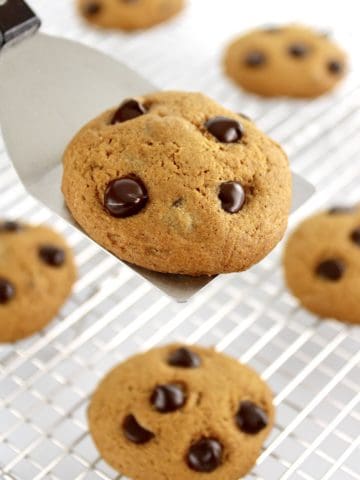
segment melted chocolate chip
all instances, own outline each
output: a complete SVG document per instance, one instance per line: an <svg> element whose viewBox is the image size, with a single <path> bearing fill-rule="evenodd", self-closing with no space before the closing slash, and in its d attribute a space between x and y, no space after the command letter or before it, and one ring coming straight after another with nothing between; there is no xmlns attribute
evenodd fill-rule
<svg viewBox="0 0 360 480"><path fill-rule="evenodd" d="M213 471L221 465L222 459L222 455L223 449L221 444L215 439L208 438L204 438L190 446L187 456L187 462L190 468L198 472L204 472L209 473Z"/></svg>
<svg viewBox="0 0 360 480"><path fill-rule="evenodd" d="M16 222L12 221L6 221L2 223L0 223L0 233L3 232L17 232L21 230L22 228L20 224Z"/></svg>
<svg viewBox="0 0 360 480"><path fill-rule="evenodd" d="M295 43L291 45L290 45L288 49L289 54L292 56L296 58L303 58L309 53L309 49L305 44L299 43Z"/></svg>
<svg viewBox="0 0 360 480"><path fill-rule="evenodd" d="M0 304L5 304L7 303L14 297L15 293L15 288L12 283L7 280L3 278L0 278Z"/></svg>
<svg viewBox="0 0 360 480"><path fill-rule="evenodd" d="M343 65L340 61L334 60L330 61L329 61L327 65L328 71L333 74L338 74L342 73L343 69Z"/></svg>
<svg viewBox="0 0 360 480"><path fill-rule="evenodd" d="M229 213L234 214L241 210L245 202L245 192L242 186L239 182L229 181L221 184L219 194L219 198L221 202L223 210Z"/></svg>
<svg viewBox="0 0 360 480"><path fill-rule="evenodd" d="M258 51L253 51L248 53L245 59L245 64L250 67L259 67L265 64L266 62L266 58L264 54L262 52Z"/></svg>
<svg viewBox="0 0 360 480"><path fill-rule="evenodd" d="M83 13L87 16L92 17L90 16L94 16L100 13L101 9L101 7L100 3L96 2L95 0L84 5L83 9Z"/></svg>
<svg viewBox="0 0 360 480"><path fill-rule="evenodd" d="M201 365L201 361L199 356L195 353L186 348L182 347L174 351L169 355L168 360L168 364L174 367L187 368L197 368Z"/></svg>
<svg viewBox="0 0 360 480"><path fill-rule="evenodd" d="M107 211L113 216L119 218L124 218L132 216L140 212L146 205L148 201L148 195L147 190L141 179L140 179L135 176L129 176L113 180L108 185L105 192L104 201L104 205Z"/></svg>
<svg viewBox="0 0 360 480"><path fill-rule="evenodd" d="M236 415L236 422L239 428L244 432L248 434L256 434L265 428L268 424L268 417L266 413L262 408L250 401L243 401L240 405L239 409Z"/></svg>
<svg viewBox="0 0 360 480"><path fill-rule="evenodd" d="M111 123L113 125L117 123L121 123L126 121L131 120L142 115L146 113L146 108L135 99L128 99L123 102L119 107L113 116Z"/></svg>
<svg viewBox="0 0 360 480"><path fill-rule="evenodd" d="M355 209L353 207L343 206L336 206L329 209L328 212L330 215L345 214L349 214L353 213Z"/></svg>
<svg viewBox="0 0 360 480"><path fill-rule="evenodd" d="M341 279L345 271L345 265L343 261L336 259L329 259L322 262L317 266L316 273L318 276L330 281L337 281Z"/></svg>
<svg viewBox="0 0 360 480"><path fill-rule="evenodd" d="M152 404L156 410L162 413L168 413L173 412L181 408L185 405L186 400L186 396L184 390L180 385L176 384L169 384L167 385L161 385L156 387L153 392L150 400Z"/></svg>
<svg viewBox="0 0 360 480"><path fill-rule="evenodd" d="M209 132L211 134L218 140L223 143L234 143L240 140L243 136L243 129L240 123L238 121L225 117L220 116L209 119L206 123L205 126Z"/></svg>
<svg viewBox="0 0 360 480"><path fill-rule="evenodd" d="M134 415L128 415L124 420L122 427L125 437L130 441L137 444L143 444L147 443L156 436L151 432L142 427L137 421Z"/></svg>
<svg viewBox="0 0 360 480"><path fill-rule="evenodd" d="M50 266L55 267L59 267L63 265L65 261L66 257L65 252L63 249L50 245L44 245L39 248L39 256L43 262Z"/></svg>
<svg viewBox="0 0 360 480"><path fill-rule="evenodd" d="M360 227L359 227L354 230L353 230L351 234L351 238L352 242L359 246L360 246Z"/></svg>

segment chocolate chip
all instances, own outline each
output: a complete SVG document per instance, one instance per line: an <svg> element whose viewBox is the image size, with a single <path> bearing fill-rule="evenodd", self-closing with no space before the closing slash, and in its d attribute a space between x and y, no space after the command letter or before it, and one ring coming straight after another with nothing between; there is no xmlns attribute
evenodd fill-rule
<svg viewBox="0 0 360 480"><path fill-rule="evenodd" d="M334 207L333 207L328 210L328 214L332 215L343 214L350 214L354 212L356 210L352 207L344 206L336 206Z"/></svg>
<svg viewBox="0 0 360 480"><path fill-rule="evenodd" d="M302 58L306 56L309 52L309 48L305 44L299 43L295 43L291 45L290 45L288 49L289 54L292 56L296 58Z"/></svg>
<svg viewBox="0 0 360 480"><path fill-rule="evenodd" d="M248 434L256 434L265 428L268 424L268 417L266 413L262 408L250 401L243 401L240 405L239 409L236 415L236 422L239 428L244 432Z"/></svg>
<svg viewBox="0 0 360 480"><path fill-rule="evenodd" d="M343 69L343 65L340 61L334 60L330 61L329 61L327 65L328 71L333 74L338 74L342 73Z"/></svg>
<svg viewBox="0 0 360 480"><path fill-rule="evenodd" d="M234 143L240 140L243 136L243 129L241 125L238 121L223 116L219 116L210 119L206 122L205 126L209 132L218 140L223 143Z"/></svg>
<svg viewBox="0 0 360 480"><path fill-rule="evenodd" d="M122 427L126 438L130 441L137 444L143 444L147 443L155 437L155 436L151 431L147 430L140 425L137 421L134 415L129 414L124 420Z"/></svg>
<svg viewBox="0 0 360 480"><path fill-rule="evenodd" d="M168 413L173 412L181 408L185 405L186 399L186 395L183 389L180 385L176 384L168 384L166 385L161 385L156 387L153 392L150 400L152 404L156 410L162 413Z"/></svg>
<svg viewBox="0 0 360 480"><path fill-rule="evenodd" d="M340 280L343 275L345 271L345 265L343 261L336 259L329 259L322 262L317 266L316 273L318 276L331 281L336 281Z"/></svg>
<svg viewBox="0 0 360 480"><path fill-rule="evenodd" d="M100 13L101 9L101 7L100 3L93 1L95 2L90 2L84 5L83 10L84 15L89 16L89 17L94 16Z"/></svg>
<svg viewBox="0 0 360 480"><path fill-rule="evenodd" d="M223 210L229 213L233 214L239 212L242 208L245 202L245 192L242 186L239 182L234 181L230 181L221 184L219 194L219 198L221 202Z"/></svg>
<svg viewBox="0 0 360 480"><path fill-rule="evenodd" d="M119 107L113 116L111 123L113 125L117 123L121 123L135 118L140 116L146 113L146 108L135 99L128 99L123 102Z"/></svg>
<svg viewBox="0 0 360 480"><path fill-rule="evenodd" d="M187 368L198 368L201 364L201 360L199 356L195 353L186 348L182 347L170 353L168 360L168 364L174 367Z"/></svg>
<svg viewBox="0 0 360 480"><path fill-rule="evenodd" d="M20 224L16 222L12 221L7 221L0 223L0 233L3 232L17 232L21 230L22 228Z"/></svg>
<svg viewBox="0 0 360 480"><path fill-rule="evenodd" d="M59 267L63 265L65 261L66 257L65 252L63 249L50 245L44 245L39 248L39 256L43 262L50 266L55 267Z"/></svg>
<svg viewBox="0 0 360 480"><path fill-rule="evenodd" d="M354 230L353 230L351 234L351 238L352 242L359 246L360 246L360 227L359 227Z"/></svg>
<svg viewBox="0 0 360 480"><path fill-rule="evenodd" d="M15 293L15 288L13 284L7 280L3 278L0 278L0 304L5 304L7 303L14 297Z"/></svg>
<svg viewBox="0 0 360 480"><path fill-rule="evenodd" d="M258 51L253 51L248 53L245 59L245 64L250 67L258 67L264 65L266 62L266 58L264 54L262 52Z"/></svg>
<svg viewBox="0 0 360 480"><path fill-rule="evenodd" d="M213 471L221 465L223 448L221 444L215 439L209 438L204 438L190 446L187 456L187 462L190 468L198 472L204 472L209 473Z"/></svg>
<svg viewBox="0 0 360 480"><path fill-rule="evenodd" d="M107 186L104 198L104 204L107 211L113 216L119 218L124 218L132 216L140 212L146 205L148 201L148 195L147 190L141 179L140 179L134 175L120 178L111 181Z"/></svg>

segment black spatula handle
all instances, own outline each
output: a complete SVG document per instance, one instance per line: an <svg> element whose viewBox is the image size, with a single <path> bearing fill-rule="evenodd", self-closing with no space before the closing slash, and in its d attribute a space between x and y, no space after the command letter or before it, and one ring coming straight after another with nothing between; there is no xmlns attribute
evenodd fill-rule
<svg viewBox="0 0 360 480"><path fill-rule="evenodd" d="M27 4L22 0L0 0L0 49L7 45L14 43L35 32L39 28L41 23L40 20Z"/></svg>

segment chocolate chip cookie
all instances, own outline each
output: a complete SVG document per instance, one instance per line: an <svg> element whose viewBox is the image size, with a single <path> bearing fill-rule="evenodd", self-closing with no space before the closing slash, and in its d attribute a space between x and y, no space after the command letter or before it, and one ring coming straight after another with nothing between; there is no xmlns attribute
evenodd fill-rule
<svg viewBox="0 0 360 480"><path fill-rule="evenodd" d="M303 306L319 316L334 318L344 322L360 324L360 207L349 208L335 207L325 212L316 215L304 221L292 235L287 244L284 259L285 276L289 288L300 301Z"/></svg>
<svg viewBox="0 0 360 480"><path fill-rule="evenodd" d="M72 252L67 246L63 238L52 230L46 227L35 227L11 221L0 221L0 342L12 342L28 336L41 329L52 320L70 293L76 275Z"/></svg>
<svg viewBox="0 0 360 480"><path fill-rule="evenodd" d="M78 9L81 15L89 22L100 27L127 30L145 29L167 20L180 12L184 8L185 0L77 0Z"/></svg>
<svg viewBox="0 0 360 480"><path fill-rule="evenodd" d="M63 191L67 205L76 221L93 239L120 258L140 266L160 272L194 275L208 275L245 270L268 254L281 239L286 228L291 200L291 176L287 158L281 147L260 131L253 122L224 108L200 93L161 92L140 98L124 100L116 109L108 111L88 124L76 135L64 155Z"/></svg>
<svg viewBox="0 0 360 480"><path fill-rule="evenodd" d="M274 420L271 391L253 370L231 358L214 350L194 346L168 345L131 358L111 371L99 385L91 400L88 412L91 434L103 458L115 469L134 480L191 480L205 478L211 480L238 480L252 468L260 452L261 446L268 435Z"/></svg>
<svg viewBox="0 0 360 480"><path fill-rule="evenodd" d="M305 98L317 97L333 89L345 76L347 68L346 54L328 36L307 27L295 25L261 28L252 31L234 40L227 49L225 56L225 70L229 77L246 90L264 96L281 96Z"/></svg>

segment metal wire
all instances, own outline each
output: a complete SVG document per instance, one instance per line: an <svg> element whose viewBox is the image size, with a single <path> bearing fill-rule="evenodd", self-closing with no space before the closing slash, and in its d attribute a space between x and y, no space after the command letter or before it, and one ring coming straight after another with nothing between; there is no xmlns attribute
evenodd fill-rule
<svg viewBox="0 0 360 480"><path fill-rule="evenodd" d="M0 470L2 479L108 480L121 478L101 460L88 434L86 418L88 399L97 382L109 368L131 354L173 340L213 345L256 368L273 388L277 410L276 425L249 479L264 480L360 480L359 448L360 416L360 347L359 329L329 320L319 320L300 308L284 287L280 268L281 246L258 266L246 273L219 277L186 305L175 304L129 270L104 253L27 195L17 180L1 143L0 148L0 216L20 219L36 223L48 222L64 234L75 251L80 275L74 294L55 321L44 331L13 346L0 346ZM344 87L335 94L313 102L261 101L241 93L224 79L219 67L219 52L232 27L214 30L199 21L200 4L192 0L187 12L172 23L137 35L112 34L92 31L79 22L73 12L70 0L59 2L32 1L45 22L45 29L49 33L68 36L96 46L126 62L163 88L202 90L238 111L244 111L284 145L290 156L293 167L316 185L319 192L291 218L291 226L315 210L334 203L351 203L357 201L360 176L360 144L357 133L360 127L360 85L353 71ZM208 16L216 5L208 2ZM200 40L206 35L206 44Z"/></svg>

